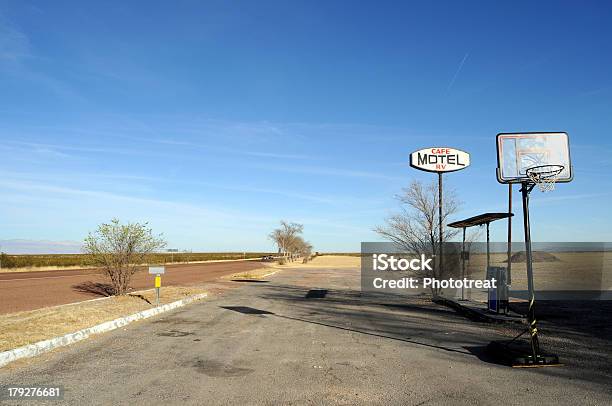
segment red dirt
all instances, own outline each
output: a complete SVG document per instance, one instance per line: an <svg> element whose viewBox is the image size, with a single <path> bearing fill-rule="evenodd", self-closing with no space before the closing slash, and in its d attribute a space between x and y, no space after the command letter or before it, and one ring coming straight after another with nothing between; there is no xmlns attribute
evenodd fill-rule
<svg viewBox="0 0 612 406"><path fill-rule="evenodd" d="M108 280L96 269L79 269L77 270L65 270L30 272L20 272L0 274L0 314L11 313L76 302L106 296L104 291ZM162 286L175 285L190 285L212 281L224 275L251 270L265 266L259 261L232 261L225 262L171 265L166 267L166 272L162 277ZM144 268L133 276L131 286L134 290L153 288L154 276L148 274Z"/></svg>

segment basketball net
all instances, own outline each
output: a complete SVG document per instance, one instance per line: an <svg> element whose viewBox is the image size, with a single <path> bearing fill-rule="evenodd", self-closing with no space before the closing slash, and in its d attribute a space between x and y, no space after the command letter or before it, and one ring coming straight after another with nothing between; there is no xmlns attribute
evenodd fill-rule
<svg viewBox="0 0 612 406"><path fill-rule="evenodd" d="M538 187L541 192L549 192L554 190L556 182L564 168L562 165L544 165L532 167L526 170L526 174L533 183L538 186Z"/></svg>

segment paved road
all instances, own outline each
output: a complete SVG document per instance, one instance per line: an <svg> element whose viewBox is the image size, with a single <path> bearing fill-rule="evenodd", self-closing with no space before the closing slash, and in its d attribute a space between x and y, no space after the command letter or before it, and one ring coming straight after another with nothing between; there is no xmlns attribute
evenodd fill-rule
<svg viewBox="0 0 612 406"><path fill-rule="evenodd" d="M282 271L265 283L233 283L240 288L229 290L206 301L146 322L141 322L25 363L0 370L0 384L65 385L66 391L65 404L124 404L128 405L173 404L205 405L286 404L381 404L385 405L478 404L603 405L612 402L609 340L607 350L596 339L582 335L579 350L558 347L567 365L559 368L514 369L490 363L481 350L489 340L509 335L504 329L468 321L448 309L417 298L411 300L361 296L357 289L358 275L354 270L295 269Z"/></svg>
<svg viewBox="0 0 612 406"><path fill-rule="evenodd" d="M80 269L76 270L63 270L34 272L0 273L0 314L10 313L81 301L106 295L107 281L101 274L99 270L91 269ZM166 273L163 277L163 285L186 285L211 281L223 275L251 270L264 265L258 261L229 261L204 263L173 265L166 266ZM153 284L152 278L144 268L134 275L131 285L135 290L150 288Z"/></svg>

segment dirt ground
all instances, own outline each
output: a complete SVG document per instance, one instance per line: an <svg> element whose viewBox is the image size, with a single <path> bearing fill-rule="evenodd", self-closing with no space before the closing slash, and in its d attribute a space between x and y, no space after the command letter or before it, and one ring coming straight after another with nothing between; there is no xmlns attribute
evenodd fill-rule
<svg viewBox="0 0 612 406"><path fill-rule="evenodd" d="M107 280L98 270L92 269L66 270L0 274L0 314L4 314L37 309L52 306L82 301L94 298L109 296L110 287ZM225 275L267 267L269 264L258 261L235 261L231 262L223 262L175 265L166 266L166 272L162 277L162 286L188 286L214 280ZM143 268L133 276L131 287L135 290L147 289L153 287L154 277Z"/></svg>

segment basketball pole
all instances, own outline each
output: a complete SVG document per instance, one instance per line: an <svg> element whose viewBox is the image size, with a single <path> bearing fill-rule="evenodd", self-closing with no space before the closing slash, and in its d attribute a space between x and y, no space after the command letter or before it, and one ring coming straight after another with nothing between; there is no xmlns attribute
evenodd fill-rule
<svg viewBox="0 0 612 406"><path fill-rule="evenodd" d="M508 220L507 243L507 284L511 285L512 281L511 274L511 266L512 244L512 215L511 217L512 211L512 192L513 184L509 182L508 187L508 213L509 215Z"/></svg>
<svg viewBox="0 0 612 406"><path fill-rule="evenodd" d="M530 334L530 342L532 351L533 361L534 365L539 363L539 346L537 324L535 316L535 295L533 279L532 254L530 230L529 209L529 194L535 185L524 181L521 188L522 195L523 215L526 260L527 274L528 280L529 304L527 316L528 322L528 327Z"/></svg>

